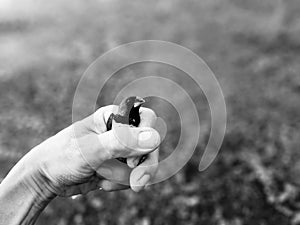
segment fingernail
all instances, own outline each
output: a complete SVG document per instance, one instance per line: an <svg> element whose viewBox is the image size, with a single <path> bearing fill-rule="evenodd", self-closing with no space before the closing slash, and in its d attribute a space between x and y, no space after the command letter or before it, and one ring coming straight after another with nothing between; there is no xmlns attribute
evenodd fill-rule
<svg viewBox="0 0 300 225"><path fill-rule="evenodd" d="M111 183L109 181L105 180L103 181L102 182L101 187L102 185L102 190L110 190L111 188Z"/></svg>
<svg viewBox="0 0 300 225"><path fill-rule="evenodd" d="M135 158L127 158L127 165L131 168L135 168L137 165L139 161L139 158L137 157Z"/></svg>
<svg viewBox="0 0 300 225"><path fill-rule="evenodd" d="M135 168L138 164L140 160L140 157L136 157L133 162L133 163L135 166Z"/></svg>
<svg viewBox="0 0 300 225"><path fill-rule="evenodd" d="M134 162L134 160L132 159L127 158L127 164L130 168L134 168L135 167Z"/></svg>
<svg viewBox="0 0 300 225"><path fill-rule="evenodd" d="M145 175L137 182L141 185L140 186L141 189L145 189L145 187L148 183L149 182L151 177L149 176L151 175Z"/></svg>
<svg viewBox="0 0 300 225"><path fill-rule="evenodd" d="M151 177L150 176L150 175L147 174L145 175L138 181L142 182L140 181L144 182L145 186L149 181Z"/></svg>
<svg viewBox="0 0 300 225"><path fill-rule="evenodd" d="M131 185L132 190L136 192L138 192L144 189L146 184L149 182L151 177L149 177L151 176L147 174L147 175L142 176L141 178Z"/></svg>
<svg viewBox="0 0 300 225"><path fill-rule="evenodd" d="M146 149L152 149L156 148L159 144L159 140L160 140L159 136L157 132L154 132L150 130L146 130L139 133L139 137L138 144L139 142L139 147Z"/></svg>

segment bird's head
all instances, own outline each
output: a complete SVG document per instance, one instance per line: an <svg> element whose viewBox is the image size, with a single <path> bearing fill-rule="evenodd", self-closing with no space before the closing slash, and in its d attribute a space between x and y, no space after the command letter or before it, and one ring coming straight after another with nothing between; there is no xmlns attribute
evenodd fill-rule
<svg viewBox="0 0 300 225"><path fill-rule="evenodd" d="M121 102L119 106L119 110L118 114L122 115L123 116L129 115L129 114L132 109L137 109L138 111L141 106L141 105L145 103L145 100L142 98L138 96L132 96L127 98L126 98Z"/></svg>

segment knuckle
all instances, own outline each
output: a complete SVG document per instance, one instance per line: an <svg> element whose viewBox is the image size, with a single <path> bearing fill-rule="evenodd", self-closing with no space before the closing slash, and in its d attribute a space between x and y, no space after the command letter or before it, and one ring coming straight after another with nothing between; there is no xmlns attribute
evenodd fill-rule
<svg viewBox="0 0 300 225"><path fill-rule="evenodd" d="M114 113L118 110L118 106L116 105L109 105L102 107L96 111L96 112L98 111L102 113L110 113L108 114Z"/></svg>
<svg viewBox="0 0 300 225"><path fill-rule="evenodd" d="M105 127L104 124L106 124L108 119L112 112L113 113L117 111L118 106L114 105L109 105L100 108L96 110L92 116L92 118L93 122L100 132L101 133L105 131Z"/></svg>

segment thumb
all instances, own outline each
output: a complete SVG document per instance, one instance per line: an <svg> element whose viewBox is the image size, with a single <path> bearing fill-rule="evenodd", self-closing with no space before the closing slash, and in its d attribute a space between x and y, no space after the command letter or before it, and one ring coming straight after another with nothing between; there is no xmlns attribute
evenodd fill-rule
<svg viewBox="0 0 300 225"><path fill-rule="evenodd" d="M152 128L148 127L131 127L127 125L119 125L121 126L116 126L111 130L107 132L103 133L99 135L99 139L101 142L102 148L106 150L111 157L111 158L124 157L124 158L144 155L150 153L158 147L160 143L160 137L158 132Z"/></svg>

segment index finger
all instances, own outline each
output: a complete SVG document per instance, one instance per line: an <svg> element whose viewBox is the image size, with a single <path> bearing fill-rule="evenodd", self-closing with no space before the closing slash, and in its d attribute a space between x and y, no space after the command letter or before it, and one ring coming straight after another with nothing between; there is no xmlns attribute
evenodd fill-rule
<svg viewBox="0 0 300 225"><path fill-rule="evenodd" d="M91 132L98 134L100 134L107 131L106 126L109 117L112 113L116 113L118 109L118 105L110 105L99 108L96 112L95 112L91 115L78 122L76 128L79 129L80 133L81 134L85 135L90 133Z"/></svg>

